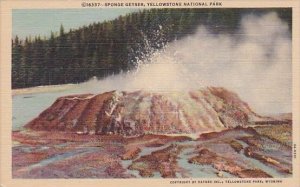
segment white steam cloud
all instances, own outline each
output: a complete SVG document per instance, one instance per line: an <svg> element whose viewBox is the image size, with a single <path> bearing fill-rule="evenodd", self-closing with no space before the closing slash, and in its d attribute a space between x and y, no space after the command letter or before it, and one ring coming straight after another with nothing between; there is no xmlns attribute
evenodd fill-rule
<svg viewBox="0 0 300 187"><path fill-rule="evenodd" d="M272 113L291 112L292 90L291 40L289 36L288 24L280 20L276 13L269 13L261 16L250 15L243 17L240 28L236 34L212 34L204 26L200 26L196 33L185 38L171 43L162 50L155 53L150 60L146 62L142 62L137 71L111 76L103 80L84 83L81 88L87 92L101 92L115 90L147 90L160 92L184 90L193 90L208 86L217 86L224 87L237 93L244 100L257 112L264 114Z"/></svg>

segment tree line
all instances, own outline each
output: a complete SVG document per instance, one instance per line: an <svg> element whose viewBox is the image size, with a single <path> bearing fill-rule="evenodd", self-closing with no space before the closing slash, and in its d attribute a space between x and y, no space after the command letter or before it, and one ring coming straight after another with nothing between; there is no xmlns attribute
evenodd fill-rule
<svg viewBox="0 0 300 187"><path fill-rule="evenodd" d="M198 26L202 24L206 26L213 33L225 32L228 33L233 32L238 28L242 15L246 13L260 14L269 11L276 11L280 17L288 22L291 31L291 9L202 9L147 9L121 16L113 20L109 20L84 26L77 29L66 31L62 24L59 33L53 33L47 38L42 38L38 36L21 39L17 36L12 40L12 88L21 88L45 85L52 85L70 83L78 83L89 80L92 76L100 79L113 74L117 74L123 71L128 71L135 68L137 61L142 58L146 58L150 56L152 52L163 47L166 43L186 36L195 32Z"/></svg>

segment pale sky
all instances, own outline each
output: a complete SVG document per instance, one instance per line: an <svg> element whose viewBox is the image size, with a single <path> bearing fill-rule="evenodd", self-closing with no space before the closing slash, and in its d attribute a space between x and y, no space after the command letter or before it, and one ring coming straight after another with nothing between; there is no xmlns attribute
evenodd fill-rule
<svg viewBox="0 0 300 187"><path fill-rule="evenodd" d="M69 31L70 28L75 29L81 26L89 24L95 22L101 22L105 20L110 20L116 18L120 15L126 15L126 14L134 11L138 11L138 9L116 8L109 9L17 9L13 10L12 23L13 30L12 35L14 37L17 35L23 39L27 36L33 37L39 35L42 37L49 37L51 32L58 32L61 24L63 24L65 31Z"/></svg>

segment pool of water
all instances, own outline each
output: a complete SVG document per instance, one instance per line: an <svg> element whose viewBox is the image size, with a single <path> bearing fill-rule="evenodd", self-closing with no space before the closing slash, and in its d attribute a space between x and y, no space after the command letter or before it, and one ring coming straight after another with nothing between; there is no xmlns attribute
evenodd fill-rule
<svg viewBox="0 0 300 187"><path fill-rule="evenodd" d="M62 90L51 91L47 92L28 94L20 94L12 96L12 130L21 130L25 124L26 124L39 115L44 110L52 105L58 97L60 97L68 95L76 94L91 93L87 89L83 89L86 87L87 83L81 83L83 84L74 85L70 88Z"/></svg>
<svg viewBox="0 0 300 187"><path fill-rule="evenodd" d="M126 169L126 173L133 176L137 178L141 178L141 177L138 170L131 170L127 168L132 164L133 160L121 160L121 164L124 169Z"/></svg>
<svg viewBox="0 0 300 187"><path fill-rule="evenodd" d="M268 166L261 162L253 158L248 158L250 157L245 156L244 151L244 149L242 149L239 154L246 163L254 168L260 169L261 170L274 177L289 177L289 175L288 174L284 174L279 172L275 169L269 166ZM245 142L238 140L237 141L244 147L242 148L248 147L248 143L247 145Z"/></svg>
<svg viewBox="0 0 300 187"><path fill-rule="evenodd" d="M188 162L189 159L197 155L198 154L193 153L194 149L195 148L185 148L179 155L178 162L178 166L181 168L187 173L189 177L198 178L216 178L218 177L216 173L219 172L215 169L210 165L204 165L192 164ZM181 178L185 176L181 174Z"/></svg>
<svg viewBox="0 0 300 187"><path fill-rule="evenodd" d="M31 170L39 167L43 167L48 165L52 163L53 163L66 159L76 156L82 156L82 155L91 153L97 151L99 151L99 148L89 147L85 148L82 148L78 149L68 152L61 154L59 154L52 156L49 158L42 160L39 162L26 167L26 170L30 171Z"/></svg>
<svg viewBox="0 0 300 187"><path fill-rule="evenodd" d="M142 156L149 155L153 152L158 151L164 149L172 144L170 143L168 143L164 145L159 147L146 147L142 148L140 153L139 154L136 159L132 160L123 160L122 159L121 164L125 170L126 169L127 169L126 173L129 174L130 174L138 178L142 178L141 177L138 170L131 170L127 168L132 164L133 161L138 159L142 157ZM162 178L160 173L158 172L153 172L153 174L152 178Z"/></svg>

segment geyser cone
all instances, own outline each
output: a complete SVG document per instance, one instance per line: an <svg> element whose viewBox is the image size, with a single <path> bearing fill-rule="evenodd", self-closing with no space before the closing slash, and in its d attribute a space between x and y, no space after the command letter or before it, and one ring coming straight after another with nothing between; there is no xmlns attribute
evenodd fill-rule
<svg viewBox="0 0 300 187"><path fill-rule="evenodd" d="M26 127L37 130L58 131L69 131L78 133L105 134L139 135L149 133L169 134L192 133L198 133L210 131L217 131L228 128L239 126L247 126L250 122L262 118L253 112L245 102L241 101L239 97L234 93L222 88L211 87L194 91L180 92L165 92L161 93L141 91L129 92L124 92L112 91L96 95L90 94L67 96L58 98L53 105L40 114L37 118L27 124Z"/></svg>

